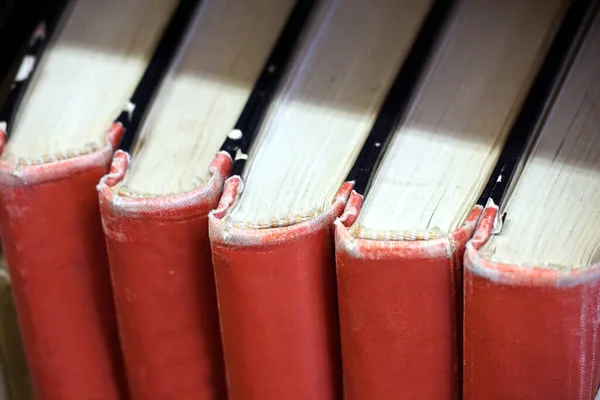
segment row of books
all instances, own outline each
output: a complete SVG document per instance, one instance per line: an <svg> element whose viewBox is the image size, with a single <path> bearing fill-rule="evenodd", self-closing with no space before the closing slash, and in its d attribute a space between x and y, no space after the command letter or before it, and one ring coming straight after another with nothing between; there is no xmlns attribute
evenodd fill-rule
<svg viewBox="0 0 600 400"><path fill-rule="evenodd" d="M594 0L253 0L74 0L53 2L19 55L25 53L0 113L0 229L27 359L37 399L455 399L593 399L599 387L600 267L600 13Z"/></svg>

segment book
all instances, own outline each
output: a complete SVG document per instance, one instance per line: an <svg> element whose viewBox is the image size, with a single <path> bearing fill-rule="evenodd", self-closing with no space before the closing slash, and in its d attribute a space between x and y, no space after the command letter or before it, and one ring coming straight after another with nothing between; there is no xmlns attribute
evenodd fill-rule
<svg viewBox="0 0 600 400"><path fill-rule="evenodd" d="M568 1L545 2L542 10L536 2L467 0L456 3L407 110L391 134L377 142L376 150L381 153L370 166L357 174L357 183L343 214L335 223L338 294L345 396L349 399L461 398L462 378L462 261L466 243L471 238L483 209L477 202L501 155L512 125L516 122L538 75L543 72L551 44L565 39L557 34L568 9Z"/></svg>
<svg viewBox="0 0 600 400"><path fill-rule="evenodd" d="M4 1L0 6L0 46L3 50L3 56L0 62L0 126L4 127L23 87L29 80L36 58L46 44L46 33L52 30L53 17L60 6L52 2L44 4L34 4L23 1ZM0 399L7 400L34 399L32 383L26 360L15 307L10 278L7 271L6 260L0 248L0 368L1 372L0 383Z"/></svg>
<svg viewBox="0 0 600 400"><path fill-rule="evenodd" d="M184 12L189 2L136 0L98 2L90 0L68 1L49 20L53 21L40 35L43 50L38 57L24 59L23 63L29 62L26 79L15 85L10 94L16 101L8 103L1 134L0 181L0 225L3 247L8 265L19 323L37 399L82 399L93 395L103 399L119 399L127 396L120 351L96 186L99 180L108 170L111 158L121 139L135 130L132 124L143 110L143 102L130 102L137 97L151 97L153 88L168 64L177 35L168 33L182 30L185 19L177 18L177 9ZM126 118L113 123L124 110Z"/></svg>
<svg viewBox="0 0 600 400"><path fill-rule="evenodd" d="M214 279L208 234L208 212L217 206L225 180L229 175L241 143L252 136L282 75L312 6L312 1L272 0L205 0L200 3L174 63L165 77L132 145L132 153L117 151L111 169L98 186L122 347L132 399L223 399L227 397Z"/></svg>
<svg viewBox="0 0 600 400"><path fill-rule="evenodd" d="M600 385L597 351L600 320L600 135L597 128L599 14L596 0L495 1L491 0L255 0L69 0L44 3L42 24L22 26L28 45L15 41L0 64L8 72L0 92L0 227L11 276L0 271L0 364L8 391L22 398L59 399L248 399L400 399L593 398ZM17 330L19 324L33 387L28 386ZM2 24L9 21L0 11L0 46L5 42ZM25 55L19 66L9 54Z"/></svg>
<svg viewBox="0 0 600 400"><path fill-rule="evenodd" d="M592 26L586 31L587 24L579 24L583 31L578 49L573 51L575 59L565 71L566 76L548 104L544 119L540 122L524 156L512 176L502 175L505 188L501 197L491 193L473 239L467 244L465 256L464 325L464 399L528 398L593 399L600 385L600 368L597 353L600 322L600 211L598 207L600 203L600 135L598 130L600 89L597 78L600 44L600 15L588 13Z"/></svg>
<svg viewBox="0 0 600 400"><path fill-rule="evenodd" d="M209 214L209 230L230 399L333 399L342 397L332 223L342 211L352 187L345 179L368 137L392 84L408 56L433 5L431 1L373 1L342 0L318 2L290 67L252 143L241 147L231 176L226 182L218 208Z"/></svg>

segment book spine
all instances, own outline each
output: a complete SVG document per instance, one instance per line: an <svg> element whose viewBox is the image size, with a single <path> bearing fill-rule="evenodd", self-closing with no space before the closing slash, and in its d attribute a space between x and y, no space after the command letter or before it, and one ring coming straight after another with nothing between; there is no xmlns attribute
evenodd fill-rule
<svg viewBox="0 0 600 400"><path fill-rule="evenodd" d="M220 400L227 397L215 289L208 234L208 212L217 205L225 178L233 163L227 154L218 154L210 167L210 178L205 186L180 194L144 198L121 196L116 184L122 180L127 170L128 154L119 150L115 155L110 173L104 177L98 187L121 341L132 400L139 399L188 399L195 398Z"/></svg>
<svg viewBox="0 0 600 400"><path fill-rule="evenodd" d="M3 244L12 282L16 307L27 359L33 379L36 399L82 400L92 394L101 399L122 399L126 393L122 370L115 317L97 194L95 188L98 181L107 171L113 149L123 132L120 125L115 125L108 133L108 143L104 149L56 162L35 164L35 160L16 165L5 161L0 161L0 226ZM6 135L1 135L0 148L4 143Z"/></svg>
<svg viewBox="0 0 600 400"><path fill-rule="evenodd" d="M459 334L462 267L461 262L464 246L474 230L481 208L474 209L464 225L448 237L430 240L410 241L369 240L354 237L349 228L355 221L362 200L359 194L353 192L344 213L336 222L336 260L345 399L352 399L458 399L460 387L460 339Z"/></svg>
<svg viewBox="0 0 600 400"><path fill-rule="evenodd" d="M230 226L223 217L235 199L240 179L237 175L228 180L218 209L209 215L209 229L213 256L225 359L230 399L289 399L341 399L341 378L339 354L339 339L332 229L333 219L341 213L351 188L347 183L340 190L331 208L326 212L306 222L280 228L262 229L243 229Z"/></svg>
<svg viewBox="0 0 600 400"><path fill-rule="evenodd" d="M551 399L593 399L600 383L599 353L600 327L600 264L584 269L564 270L506 264L492 261L482 256L478 251L490 237L498 211L496 205L487 206L473 238L467 245L465 256L464 327L464 399L530 398Z"/></svg>

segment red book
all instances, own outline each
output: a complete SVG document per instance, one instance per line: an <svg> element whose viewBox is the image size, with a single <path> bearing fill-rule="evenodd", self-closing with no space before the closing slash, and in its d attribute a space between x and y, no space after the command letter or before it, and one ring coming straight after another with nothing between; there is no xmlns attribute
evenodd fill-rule
<svg viewBox="0 0 600 400"><path fill-rule="evenodd" d="M600 86L596 75L600 65L600 16L589 13L588 18L594 21L585 35L563 82L554 95L554 100L515 178L505 199L491 197L477 228L474 238L467 244L465 256L464 325L464 399L593 399L600 385L599 331L600 327L600 195L600 135L598 125L600 118Z"/></svg>
<svg viewBox="0 0 600 400"><path fill-rule="evenodd" d="M219 208L210 215L211 239L225 351L231 399L254 398L274 399L279 398L314 398L331 399L339 397L338 342L336 325L335 278L330 244L332 235L331 224L334 218L340 214L351 189L351 184L345 185L338 194L330 210L318 217L303 223L291 226L271 229L267 232L227 228L222 219L234 200L241 181L237 175L228 181Z"/></svg>
<svg viewBox="0 0 600 400"><path fill-rule="evenodd" d="M343 0L338 2L318 2L293 64L271 106L251 148L242 147L237 157L239 166L247 158L245 169L238 168L227 182L218 209L209 214L209 228L230 399L342 399L333 238L333 222L342 212L354 184L344 181L369 134L387 93L406 57L430 8L430 3Z"/></svg>
<svg viewBox="0 0 600 400"><path fill-rule="evenodd" d="M354 223L363 197L353 191L343 216L336 223L336 256L345 388L348 399L368 399L376 393L381 393L381 398L397 398L399 391L406 398L456 398L460 386L458 374L460 356L458 347L460 316L457 306L461 297L462 259L465 243L471 237L482 208L475 208L462 227L454 231L447 237L424 241L389 241L357 239L347 229Z"/></svg>
<svg viewBox="0 0 600 400"><path fill-rule="evenodd" d="M0 224L3 246L9 267L23 340L37 398L44 399L80 399L93 392L108 399L118 399L126 391L120 368L120 355L104 246L95 185L104 174L122 130L117 125L108 135L106 149L87 155L55 163L51 165L20 166L18 175L14 174L16 166L5 161L0 164Z"/></svg>
<svg viewBox="0 0 600 400"><path fill-rule="evenodd" d="M461 342L463 257L466 243L472 236L483 209L476 201L503 152L502 146L509 135L535 77L540 68L565 11L562 1L548 2L543 12L533 3L512 0L501 3L474 0L457 3L442 30L405 114L390 136L374 143L382 158L368 164L356 178L357 183L343 214L335 223L338 296L345 399L461 399ZM362 183L372 171L369 183Z"/></svg>
<svg viewBox="0 0 600 400"><path fill-rule="evenodd" d="M465 261L464 389L464 399L536 398L593 399L600 384L600 370L596 350L600 344L597 333L600 326L600 264L587 265L583 270L558 270L540 266L521 266L509 263L495 262L480 254L479 249L489 241L498 212L497 206L491 204L485 211L473 239L467 246Z"/></svg>
<svg viewBox="0 0 600 400"><path fill-rule="evenodd" d="M103 178L99 186L102 218L110 260L111 272L121 340L132 399L160 398L183 399L195 394L207 399L218 399L226 396L212 269L210 267L210 248L208 243L207 214L216 204L220 195L223 182L231 167L231 159L223 154L217 156L211 166L211 179L206 185L195 190L158 198L133 198L120 196L114 187L124 178L130 160L127 153L119 151L115 156L110 173Z"/></svg>
<svg viewBox="0 0 600 400"><path fill-rule="evenodd" d="M53 17L34 34L32 50L24 59L3 114L7 119L1 126L0 193L0 225L3 246L12 282L19 323L37 399L81 400L91 396L105 400L128 398L123 372L96 186L101 177L107 173L113 153L123 136L126 127L112 122L140 81L151 88L150 81L141 79L175 4L171 2L156 3L149 13L139 13L139 8L149 6L144 2L104 2L81 1L69 2L63 12ZM143 40L139 40L137 25L146 27ZM163 68L162 61L153 65L155 73Z"/></svg>
<svg viewBox="0 0 600 400"><path fill-rule="evenodd" d="M255 121L260 119L292 52L294 43L310 10L310 2L299 2L295 8L293 1L265 0L250 2L243 0L204 0L199 6L174 63L160 87L132 149L132 156L120 150L115 156L111 172L102 179L99 188L102 218L107 245L121 341L132 399L226 399L227 393L214 280L208 232L208 212L216 207L241 142L252 137Z"/></svg>

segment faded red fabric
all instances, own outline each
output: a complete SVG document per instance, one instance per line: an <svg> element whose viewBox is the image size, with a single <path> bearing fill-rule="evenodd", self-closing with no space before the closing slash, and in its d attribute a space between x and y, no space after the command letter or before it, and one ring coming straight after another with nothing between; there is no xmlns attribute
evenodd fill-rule
<svg viewBox="0 0 600 400"><path fill-rule="evenodd" d="M351 189L351 184L344 184L329 211L309 221L281 228L263 229L243 229L230 226L222 219L236 197L240 178L236 176L228 180L218 209L209 215L209 224L230 399L290 400L323 399L341 399L341 376L339 354L339 333L337 323L335 270L333 249L332 222L342 211Z"/></svg>
<svg viewBox="0 0 600 400"><path fill-rule="evenodd" d="M18 166L5 161L0 161L0 225L3 247L9 268L23 341L37 400L123 399L127 397L124 384L106 253L100 218L96 186L100 178L107 172L113 150L123 132L122 127L116 123L107 134L107 146L100 151L64 160L36 165ZM2 145L5 141L5 135L2 131Z"/></svg>
<svg viewBox="0 0 600 400"><path fill-rule="evenodd" d="M338 294L345 398L349 400L386 399L458 399L460 384L460 315L462 268L461 262L465 244L472 234L482 209L476 206L463 226L445 238L417 241L386 241L359 239L352 236L348 228L355 222L363 197L353 192L344 213L336 222L336 249Z"/></svg>
<svg viewBox="0 0 600 400"><path fill-rule="evenodd" d="M114 187L124 176L127 170L128 155L119 150L115 155L111 171L99 185L101 209L108 250L122 346L132 399L157 400L212 399L217 400L226 399L226 391L215 289L208 234L208 212L216 206L222 190L224 180L231 168L231 158L225 154L217 155L210 168L210 179L205 186L180 194L148 198L122 197Z"/></svg>
<svg viewBox="0 0 600 400"><path fill-rule="evenodd" d="M498 211L496 206L488 206L485 210L473 240L468 243L465 255L465 274L464 369L464 400L489 399L554 399L569 400L593 399L600 383L599 369L600 287L600 264L581 270L553 270L535 267L495 263L481 256L478 251L489 238Z"/></svg>

